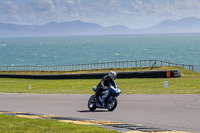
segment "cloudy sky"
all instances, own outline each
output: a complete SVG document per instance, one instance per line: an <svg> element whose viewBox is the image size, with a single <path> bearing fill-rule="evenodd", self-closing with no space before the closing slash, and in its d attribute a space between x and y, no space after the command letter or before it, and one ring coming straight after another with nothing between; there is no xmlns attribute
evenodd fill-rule
<svg viewBox="0 0 200 133"><path fill-rule="evenodd" d="M177 20L185 17L194 16L200 18L200 0L0 0L0 22L12 23L19 24L26 24L31 25L33 24L42 25L52 21L60 22L67 21L80 20L86 22L90 22L99 24L103 26L124 25L132 29L143 28L155 25L164 20L168 19Z"/></svg>

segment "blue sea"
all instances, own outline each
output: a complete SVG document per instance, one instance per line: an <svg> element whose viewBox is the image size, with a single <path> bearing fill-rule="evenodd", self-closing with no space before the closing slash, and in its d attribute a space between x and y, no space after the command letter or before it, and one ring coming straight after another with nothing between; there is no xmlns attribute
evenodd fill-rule
<svg viewBox="0 0 200 133"><path fill-rule="evenodd" d="M188 65L200 65L200 34L167 34L163 35L126 35L104 36L78 36L56 37L37 37L15 38L0 38L0 66L4 66L29 65L67 65L89 63L111 62L116 61L124 61L147 60L161 60L168 61L174 63L180 63Z"/></svg>

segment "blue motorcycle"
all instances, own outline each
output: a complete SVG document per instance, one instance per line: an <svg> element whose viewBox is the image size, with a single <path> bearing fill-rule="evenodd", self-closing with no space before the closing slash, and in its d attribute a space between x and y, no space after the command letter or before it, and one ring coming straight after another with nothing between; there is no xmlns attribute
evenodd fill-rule
<svg viewBox="0 0 200 133"><path fill-rule="evenodd" d="M111 85L110 84L109 88L102 92L99 96L98 98L95 94L90 97L88 101L88 108L92 111L93 111L97 108L107 108L109 112L110 111L113 111L116 107L118 102L116 98L121 92L121 90L120 89L116 87L116 88ZM95 92L97 92L97 90L95 86L93 88L94 93Z"/></svg>

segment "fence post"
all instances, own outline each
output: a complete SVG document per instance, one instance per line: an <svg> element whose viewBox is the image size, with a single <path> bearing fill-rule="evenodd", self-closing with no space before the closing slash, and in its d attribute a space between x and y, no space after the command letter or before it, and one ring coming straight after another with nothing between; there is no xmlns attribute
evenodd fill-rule
<svg viewBox="0 0 200 133"><path fill-rule="evenodd" d="M136 59L135 63L136 69L137 67L137 61Z"/></svg>
<svg viewBox="0 0 200 133"><path fill-rule="evenodd" d="M131 61L131 69L133 66L133 61Z"/></svg>

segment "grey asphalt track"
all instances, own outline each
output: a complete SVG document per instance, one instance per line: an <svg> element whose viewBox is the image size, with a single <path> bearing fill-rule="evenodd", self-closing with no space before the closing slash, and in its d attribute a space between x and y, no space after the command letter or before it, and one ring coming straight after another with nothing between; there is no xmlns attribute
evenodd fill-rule
<svg viewBox="0 0 200 133"><path fill-rule="evenodd" d="M132 124L140 124L173 130L186 131L191 132L200 133L200 95L159 95L161 94L145 95L123 94L118 97L118 106L113 112L109 112L105 109L98 109L94 112L90 112L87 107L87 101L91 95L87 94L20 94L0 93L0 110L11 111L17 111L33 113L37 113L54 115L69 116L85 118L100 120L106 120L116 122L122 122Z"/></svg>

